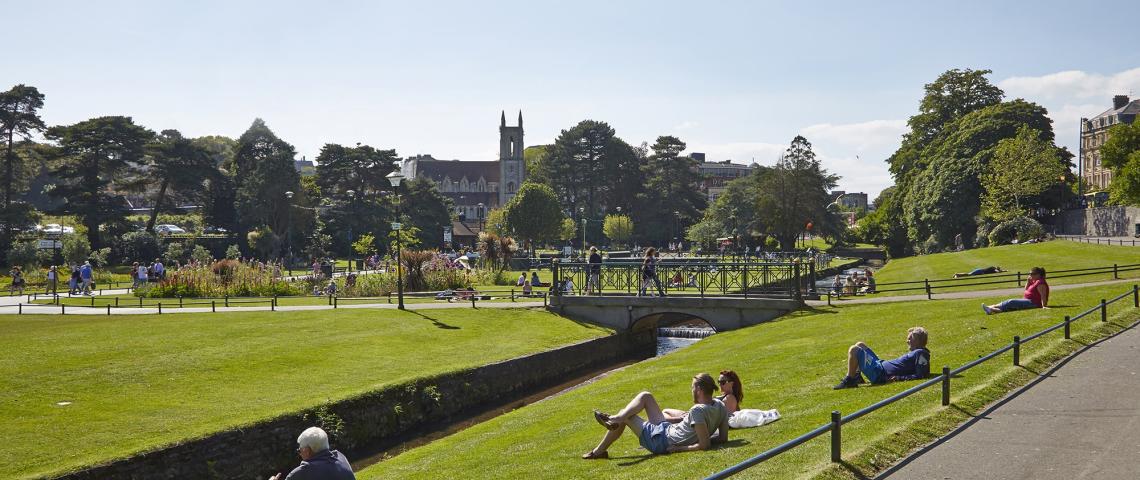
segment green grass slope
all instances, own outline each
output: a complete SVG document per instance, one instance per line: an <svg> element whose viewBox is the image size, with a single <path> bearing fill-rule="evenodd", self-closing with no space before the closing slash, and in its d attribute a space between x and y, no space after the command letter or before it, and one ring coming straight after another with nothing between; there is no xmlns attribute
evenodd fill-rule
<svg viewBox="0 0 1140 480"><path fill-rule="evenodd" d="M1021 272L1026 275L1032 267L1041 266L1050 271L1112 266L1113 265L1140 264L1140 247L1095 245L1059 240L1035 244L1004 246L892 259L875 276L880 288L886 290L896 288L921 287L921 284L892 286L882 284L894 282L916 281L952 278L955 273L965 273L977 268L999 266L1010 272ZM1000 284L935 289L935 293L953 291L993 289L1017 287L1016 277L996 277L983 275L961 279L962 283L982 282L989 278L1006 281ZM1113 279L1112 273L1049 279L1050 284L1056 285L1093 282ZM1120 278L1140 278L1140 271L1120 272ZM882 295L904 295L925 293L920 290L902 292L883 292ZM949 282L934 285L954 285Z"/></svg>
<svg viewBox="0 0 1140 480"><path fill-rule="evenodd" d="M575 323L542 311L449 309L426 312L355 310L308 312L254 312L154 316L0 316L0 363L6 366L0 409L8 442L22 447L0 452L0 478L21 478L53 474L181 440L299 410L413 378L468 368L609 334L608 330ZM63 400L73 404L57 406Z"/></svg>
<svg viewBox="0 0 1140 480"><path fill-rule="evenodd" d="M678 479L699 478L730 466L826 423L832 410L849 413L917 384L908 382L838 391L830 389L844 375L846 348L856 340L866 341L885 359L905 352L905 329L919 324L929 330L934 370L959 366L1011 341L1013 336L1030 334L1128 287L1116 285L1067 291L1053 300L1058 308L985 316L978 306L981 300L937 300L928 302L851 305L801 312L770 323L717 335L675 353L633 365L586 386L518 410L382 462L359 473L357 478L466 478L474 471L482 478L645 478ZM577 457L594 446L605 432L591 417L592 408L613 413L638 391L651 390L665 407L687 408L691 403L688 385L695 372L715 372L732 368L741 374L745 387L744 408L779 409L784 419L760 428L731 431L729 444L709 451L650 457L628 432L610 449L611 460L585 461ZM954 378L954 407L940 407L938 388L931 389L844 426L844 459L867 475L913 448L949 430L966 415L1028 378L1025 370L1013 367L1008 354ZM740 478L781 478L850 477L850 471L831 466L826 435L745 472ZM1023 366L1053 359L1076 345L1057 332L1023 347ZM1075 340L1102 335L1105 326L1093 318L1074 324ZM1118 321L1138 316L1128 300L1111 307Z"/></svg>

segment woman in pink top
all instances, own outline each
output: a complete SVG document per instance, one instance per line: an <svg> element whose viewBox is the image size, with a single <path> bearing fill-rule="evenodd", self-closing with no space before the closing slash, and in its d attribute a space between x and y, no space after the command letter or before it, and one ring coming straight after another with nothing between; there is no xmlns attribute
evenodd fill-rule
<svg viewBox="0 0 1140 480"><path fill-rule="evenodd" d="M991 314L1023 309L1044 308L1048 308L1049 292L1049 287L1045 279L1046 273L1042 267L1034 267L1031 271L1022 299L1012 299L1006 300L998 304L988 306L984 304L981 306L987 315Z"/></svg>

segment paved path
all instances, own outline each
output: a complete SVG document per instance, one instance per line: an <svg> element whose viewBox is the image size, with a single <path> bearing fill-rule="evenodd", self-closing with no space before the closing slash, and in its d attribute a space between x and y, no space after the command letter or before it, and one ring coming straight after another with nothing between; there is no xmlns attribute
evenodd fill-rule
<svg viewBox="0 0 1140 480"><path fill-rule="evenodd" d="M997 297L1005 296L1020 299L1024 291L1023 287L1003 289L934 293L932 297L936 300L941 299L959 299ZM914 301L927 301L927 296L924 294L914 295L882 296L876 295L866 295L848 300L832 300L832 305L847 305L873 303L884 303ZM1140 284L1140 279L1121 279L1107 281L1062 285L1050 285L1051 292L1082 288L1118 284ZM827 306L827 300L817 301L813 300L805 302L811 307Z"/></svg>
<svg viewBox="0 0 1140 480"><path fill-rule="evenodd" d="M890 480L903 479L1034 479L1140 479L1140 383L1140 328L1134 326L1121 333L1084 348L1077 355L1062 362L1026 386L988 408L944 438L921 450L877 478Z"/></svg>

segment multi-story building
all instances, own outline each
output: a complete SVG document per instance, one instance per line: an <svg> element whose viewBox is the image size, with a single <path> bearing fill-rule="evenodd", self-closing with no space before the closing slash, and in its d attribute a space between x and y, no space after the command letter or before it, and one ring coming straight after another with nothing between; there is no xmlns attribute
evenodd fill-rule
<svg viewBox="0 0 1140 480"><path fill-rule="evenodd" d="M701 153L691 153L690 157L701 162L698 166L698 173L703 177L701 188L708 196L708 203L712 203L726 190L728 181L748 175L758 166L755 162L750 166L732 163L730 159L719 162L704 162L705 155Z"/></svg>
<svg viewBox="0 0 1140 480"><path fill-rule="evenodd" d="M863 192L859 192L831 191L830 196L841 206L848 209L858 210L860 209L867 210L869 203L867 194Z"/></svg>
<svg viewBox="0 0 1140 480"><path fill-rule="evenodd" d="M1108 138L1108 131L1112 126L1123 123L1133 123L1140 112L1140 100L1130 101L1129 97L1124 95L1115 95L1113 99L1113 104L1112 108L1090 119L1082 118L1080 136L1081 140L1080 151L1080 175L1093 191L1107 189L1112 179L1112 172L1101 165L1100 149Z"/></svg>

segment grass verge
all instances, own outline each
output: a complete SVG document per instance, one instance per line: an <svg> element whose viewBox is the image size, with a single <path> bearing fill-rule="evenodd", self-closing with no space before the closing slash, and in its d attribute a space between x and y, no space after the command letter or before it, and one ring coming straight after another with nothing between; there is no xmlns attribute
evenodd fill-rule
<svg viewBox="0 0 1140 480"><path fill-rule="evenodd" d="M1009 342L1014 335L1027 335L1127 289L1118 285L1067 291L1055 300L1058 308L985 316L977 305L981 300L938 300L930 302L850 305L802 311L771 323L716 335L668 356L645 361L566 394L521 409L420 448L413 449L361 472L357 478L448 478L475 471L485 478L544 477L583 478L690 478L703 476L730 466L826 423L832 410L849 413L915 385L915 381L838 391L830 390L844 372L846 347L858 339L868 342L884 359L904 352L905 329L919 324L930 330L933 367L959 366ZM800 478L857 476L886 466L916 446L949 430L970 412L999 397L1030 375L1012 366L1009 354L965 372L954 380L954 407L941 407L936 387L862 418L844 428L844 453L852 469L831 466L826 435L745 472L741 478ZM710 451L650 457L628 433L611 448L609 461L582 461L577 456L593 447L604 433L589 414L594 408L613 412L640 390L652 390L664 406L685 407L690 404L688 381L694 373L730 369L740 372L745 386L745 408L778 408L785 418L769 426L732 432L729 444ZM1057 332L1023 346L1024 365L1046 364L1074 347ZM1077 341L1102 335L1110 328L1089 317L1073 325ZM1128 301L1110 307L1118 324L1138 316Z"/></svg>
<svg viewBox="0 0 1140 480"><path fill-rule="evenodd" d="M24 447L0 453L0 478L24 478L52 475L318 405L407 380L478 366L609 334L608 330L572 322L542 311L453 309L427 312L359 310L308 312L245 312L190 316L71 316L29 315L0 317L0 361L8 367L0 411L9 441Z"/></svg>

